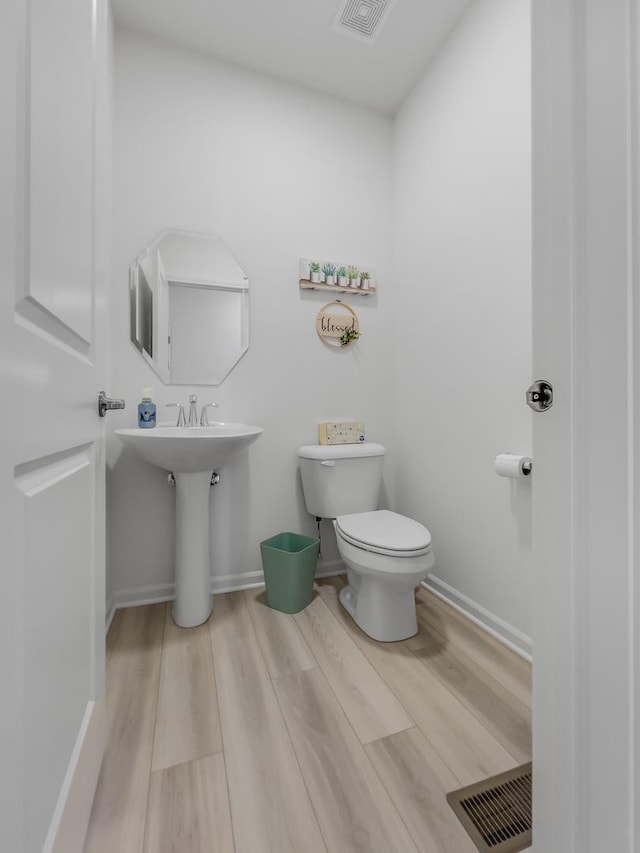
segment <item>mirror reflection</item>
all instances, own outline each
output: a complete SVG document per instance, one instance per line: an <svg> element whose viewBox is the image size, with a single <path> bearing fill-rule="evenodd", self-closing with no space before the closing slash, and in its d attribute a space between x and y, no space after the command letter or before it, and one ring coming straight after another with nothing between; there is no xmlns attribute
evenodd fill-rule
<svg viewBox="0 0 640 853"><path fill-rule="evenodd" d="M137 351L165 383L219 385L248 349L248 279L222 240L216 236L166 229L147 247L130 267L130 338Z"/></svg>

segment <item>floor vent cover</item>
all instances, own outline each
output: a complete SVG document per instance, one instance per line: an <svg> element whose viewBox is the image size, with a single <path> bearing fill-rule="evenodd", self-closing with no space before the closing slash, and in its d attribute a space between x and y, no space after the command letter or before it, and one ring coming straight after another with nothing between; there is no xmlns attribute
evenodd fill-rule
<svg viewBox="0 0 640 853"><path fill-rule="evenodd" d="M531 845L532 825L532 763L527 763L507 772L496 775L478 783L447 794L447 800L478 849L482 853L518 853Z"/></svg>
<svg viewBox="0 0 640 853"><path fill-rule="evenodd" d="M349 35L369 43L373 43L377 37L396 0L342 0L334 21L333 28L342 34Z"/></svg>

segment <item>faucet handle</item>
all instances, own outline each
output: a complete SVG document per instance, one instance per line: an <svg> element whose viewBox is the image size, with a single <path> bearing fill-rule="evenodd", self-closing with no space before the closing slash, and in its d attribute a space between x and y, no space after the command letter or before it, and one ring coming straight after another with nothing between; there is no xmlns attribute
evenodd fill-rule
<svg viewBox="0 0 640 853"><path fill-rule="evenodd" d="M176 425L178 427L182 427L186 426L186 422L184 409L181 403L173 402L166 405L165 403L166 407L176 407L179 409L178 413L178 417Z"/></svg>
<svg viewBox="0 0 640 853"><path fill-rule="evenodd" d="M207 411L208 407L219 407L219 404L216 402L211 402L206 404L202 407L202 411L200 421L200 426L209 426Z"/></svg>

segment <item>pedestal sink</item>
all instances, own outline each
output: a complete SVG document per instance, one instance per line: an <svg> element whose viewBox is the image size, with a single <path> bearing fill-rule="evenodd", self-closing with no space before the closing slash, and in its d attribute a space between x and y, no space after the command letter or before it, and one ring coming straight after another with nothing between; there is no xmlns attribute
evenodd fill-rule
<svg viewBox="0 0 640 853"><path fill-rule="evenodd" d="M212 609L209 562L209 495L212 473L231 458L254 442L263 431L260 427L237 423L226 423L202 427L157 427L153 429L116 429L116 433L122 441L148 463L173 473L176 483L176 547L174 620L180 627L193 627L203 623L209 618Z"/></svg>

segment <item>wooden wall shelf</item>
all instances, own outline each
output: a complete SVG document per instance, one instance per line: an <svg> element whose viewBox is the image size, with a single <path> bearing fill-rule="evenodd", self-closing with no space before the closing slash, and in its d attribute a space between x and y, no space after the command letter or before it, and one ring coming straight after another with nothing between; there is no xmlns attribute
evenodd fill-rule
<svg viewBox="0 0 640 853"><path fill-rule="evenodd" d="M364 295L363 296L371 295L376 293L376 288L363 289L360 287L356 288L333 285L329 285L322 283L316 283L306 279L300 279L299 284L302 289L308 289L324 291L338 292L348 296Z"/></svg>

